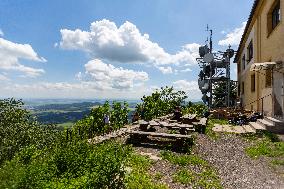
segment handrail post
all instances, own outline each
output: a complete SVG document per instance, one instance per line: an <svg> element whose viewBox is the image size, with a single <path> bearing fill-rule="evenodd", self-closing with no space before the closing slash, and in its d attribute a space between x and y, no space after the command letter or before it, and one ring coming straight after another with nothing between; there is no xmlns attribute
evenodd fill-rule
<svg viewBox="0 0 284 189"><path fill-rule="evenodd" d="M263 97L262 99L262 116L264 116L264 115L263 112L264 114L263 105Z"/></svg>

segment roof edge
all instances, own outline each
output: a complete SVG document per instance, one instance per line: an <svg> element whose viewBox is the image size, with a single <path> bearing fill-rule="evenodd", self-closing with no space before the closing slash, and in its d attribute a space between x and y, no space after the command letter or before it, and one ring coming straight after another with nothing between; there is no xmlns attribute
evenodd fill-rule
<svg viewBox="0 0 284 189"><path fill-rule="evenodd" d="M234 59L235 64L239 59L241 47L245 39L246 34L248 31L250 24L251 26L252 20L252 19L256 10L257 6L258 8L259 2L262 0L255 0L252 7L248 20L246 24L245 29L240 42L238 48L237 52Z"/></svg>

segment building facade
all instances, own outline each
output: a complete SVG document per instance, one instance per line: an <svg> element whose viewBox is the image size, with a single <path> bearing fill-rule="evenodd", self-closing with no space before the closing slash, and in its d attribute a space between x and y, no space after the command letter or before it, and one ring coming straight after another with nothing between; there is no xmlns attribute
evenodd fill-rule
<svg viewBox="0 0 284 189"><path fill-rule="evenodd" d="M268 116L283 118L284 116L284 68L283 64L284 60L284 25L283 21L284 5L284 0L255 0L255 1L245 28L234 62L237 63L238 71L238 94L240 101L242 107L246 109L261 112Z"/></svg>

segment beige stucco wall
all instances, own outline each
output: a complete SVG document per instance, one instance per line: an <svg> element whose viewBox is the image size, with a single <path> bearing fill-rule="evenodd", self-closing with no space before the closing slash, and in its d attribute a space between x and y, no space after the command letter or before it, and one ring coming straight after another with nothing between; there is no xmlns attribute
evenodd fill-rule
<svg viewBox="0 0 284 189"><path fill-rule="evenodd" d="M256 63L272 61L284 61L284 26L283 22L284 4L284 0L280 0L281 20L278 26L269 34L267 26L267 16L269 11L271 7L274 2L273 0L263 0L260 4L255 13L250 29L247 33L245 41L238 60L238 64L241 64L243 54L246 54L247 58L247 47L252 38L253 44L254 53L253 60L246 65L246 69L242 71L242 65L241 67L241 71L238 75L238 80L240 84L244 81L245 83L245 90L244 94L240 93L241 95L242 103L246 109L251 109L257 111L261 111L262 107L262 101L251 103L256 100L273 93L272 92L272 87L265 87L265 71L260 71L260 73L255 72L256 78L256 88L255 92L251 92L251 75L254 73L249 70L251 66L254 62ZM266 115L271 115L275 112L273 104L279 104L283 107L284 101L282 92L283 84L283 75L275 71L274 76L273 89L274 87L274 95L264 98L263 103L264 111Z"/></svg>

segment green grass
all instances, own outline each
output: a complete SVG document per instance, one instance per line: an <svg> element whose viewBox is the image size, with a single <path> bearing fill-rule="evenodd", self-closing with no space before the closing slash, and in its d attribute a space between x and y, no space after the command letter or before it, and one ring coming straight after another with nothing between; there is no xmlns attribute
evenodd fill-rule
<svg viewBox="0 0 284 189"><path fill-rule="evenodd" d="M159 172L155 173L154 176L155 180L161 180L163 176L163 174Z"/></svg>
<svg viewBox="0 0 284 189"><path fill-rule="evenodd" d="M183 168L175 173L173 176L174 183L175 182L177 182L186 185L190 185L194 187L192 188L197 188L212 189L212 188L216 189L220 189L222 188L221 183L219 178L214 170L210 168L206 168L200 173L196 173L187 169Z"/></svg>
<svg viewBox="0 0 284 189"><path fill-rule="evenodd" d="M261 156L276 157L284 156L284 142L273 142L267 141L263 140L265 141L260 141L256 143L256 144L252 146L247 148L246 151L246 152L249 156L253 158L257 158Z"/></svg>
<svg viewBox="0 0 284 189"><path fill-rule="evenodd" d="M179 154L179 155L174 153L170 151L162 151L160 154L162 158L163 159L169 161L170 163L182 166L185 166L190 164L195 165L200 165L204 166L208 165L207 162L196 155Z"/></svg>
<svg viewBox="0 0 284 189"><path fill-rule="evenodd" d="M284 142L279 140L278 136L274 134L267 131L263 132L246 136L245 137L246 140L252 144L244 150L249 157L256 159L262 156L269 157L270 164L269 165L276 170L283 170L284 162Z"/></svg>
<svg viewBox="0 0 284 189"><path fill-rule="evenodd" d="M178 171L173 175L173 179L175 183L176 182L183 184L192 184L195 180L196 179L193 172L190 171L186 169L182 169Z"/></svg>
<svg viewBox="0 0 284 189"><path fill-rule="evenodd" d="M127 166L131 167L131 172L126 178L126 188L133 189L167 189L168 187L162 183L158 183L153 181L151 175L147 172L150 167L153 163L148 157L140 155L134 153L129 157L128 161Z"/></svg>
<svg viewBox="0 0 284 189"><path fill-rule="evenodd" d="M277 165L284 166L284 159L274 159L276 160L272 160L271 162L273 165Z"/></svg>
<svg viewBox="0 0 284 189"><path fill-rule="evenodd" d="M203 188L207 189L211 188L215 188L217 189L222 188L220 180L217 174L213 168L211 168L208 162L204 160L200 157L196 155L181 154L177 154L170 151L162 151L160 155L161 155L162 159L166 160L175 165L181 166L182 168L177 171L173 176L174 183L175 182L177 182L186 185L190 185L199 188ZM189 165L199 166L202 171L200 172L195 172L190 169Z"/></svg>

